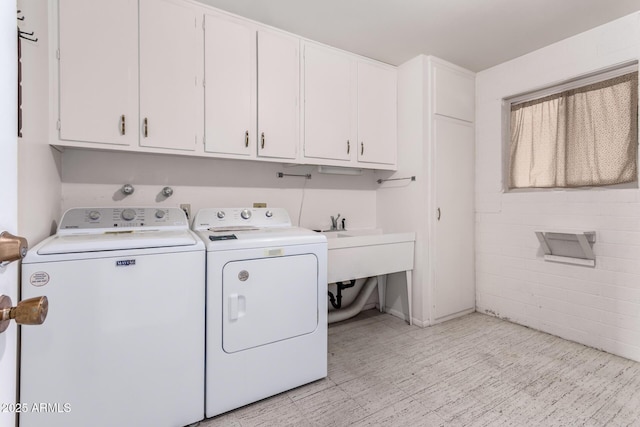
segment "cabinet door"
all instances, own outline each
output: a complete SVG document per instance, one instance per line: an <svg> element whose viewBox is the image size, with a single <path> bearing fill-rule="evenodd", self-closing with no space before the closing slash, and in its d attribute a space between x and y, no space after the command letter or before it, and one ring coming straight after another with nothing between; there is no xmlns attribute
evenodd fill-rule
<svg viewBox="0 0 640 427"><path fill-rule="evenodd" d="M367 62L358 62L358 162L389 164L394 165L396 161L397 137L396 133L397 125L397 103L396 70Z"/></svg>
<svg viewBox="0 0 640 427"><path fill-rule="evenodd" d="M198 58L203 54L200 50L202 33L197 29L198 15L195 9L187 3L176 2L169 0L140 0L140 126L140 146L195 151L198 122L198 107L203 100L198 95Z"/></svg>
<svg viewBox="0 0 640 427"><path fill-rule="evenodd" d="M352 78L355 61L347 56L323 47L310 44L306 44L304 54L304 157L313 158L344 160L350 160L356 149L356 141L352 135L355 130L355 124L352 120L355 100L352 94Z"/></svg>
<svg viewBox="0 0 640 427"><path fill-rule="evenodd" d="M433 186L436 212L434 250L434 269L435 279L433 291L434 320L475 308L474 237L474 125L461 121L437 116L434 120L434 157L433 166L435 173Z"/></svg>
<svg viewBox="0 0 640 427"><path fill-rule="evenodd" d="M210 152L255 157L256 146L256 30L240 22L205 14L205 151Z"/></svg>
<svg viewBox="0 0 640 427"><path fill-rule="evenodd" d="M125 145L135 145L138 139L138 46L137 25L138 9L136 0L113 0L108 2L96 0L59 0L59 101L60 139L98 143Z"/></svg>
<svg viewBox="0 0 640 427"><path fill-rule="evenodd" d="M291 159L296 159L299 139L299 40L282 34L265 31L258 31L258 156L264 157Z"/></svg>

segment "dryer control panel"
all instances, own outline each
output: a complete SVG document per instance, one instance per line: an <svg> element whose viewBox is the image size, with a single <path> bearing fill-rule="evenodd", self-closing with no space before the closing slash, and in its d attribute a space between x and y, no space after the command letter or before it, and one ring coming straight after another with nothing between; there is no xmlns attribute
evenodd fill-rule
<svg viewBox="0 0 640 427"><path fill-rule="evenodd" d="M291 220L286 210L282 208L212 208L200 210L196 215L193 226L193 230L226 229L236 229L240 230L264 228L291 227Z"/></svg>
<svg viewBox="0 0 640 427"><path fill-rule="evenodd" d="M129 207L103 208L76 208L70 209L64 213L58 228L58 234L85 234L111 232L123 232L132 231L189 229L189 224L185 214L181 209L173 207L152 208L144 207Z"/></svg>

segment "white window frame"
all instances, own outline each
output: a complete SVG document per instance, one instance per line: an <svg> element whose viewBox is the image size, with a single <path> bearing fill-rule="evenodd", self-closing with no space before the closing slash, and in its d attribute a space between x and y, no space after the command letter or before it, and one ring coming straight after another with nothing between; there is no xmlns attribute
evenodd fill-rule
<svg viewBox="0 0 640 427"><path fill-rule="evenodd" d="M511 109L512 105L537 99L565 91L589 85L610 79L639 70L638 60L632 60L592 72L567 80L506 97L502 99L502 193L550 191L576 191L594 189L601 189L640 188L638 175L634 182L593 187L581 187L571 188L567 187L547 188L509 188L510 172L511 118ZM640 175L640 148L637 162ZM640 112L639 114L639 128L640 126Z"/></svg>

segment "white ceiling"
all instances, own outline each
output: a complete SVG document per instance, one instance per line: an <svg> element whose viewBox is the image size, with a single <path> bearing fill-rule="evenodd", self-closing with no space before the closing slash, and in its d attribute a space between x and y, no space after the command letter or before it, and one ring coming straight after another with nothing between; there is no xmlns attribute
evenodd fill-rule
<svg viewBox="0 0 640 427"><path fill-rule="evenodd" d="M640 0L198 0L203 3L333 46L392 64L398 65L422 53L434 55L474 71L482 70L639 10Z"/></svg>

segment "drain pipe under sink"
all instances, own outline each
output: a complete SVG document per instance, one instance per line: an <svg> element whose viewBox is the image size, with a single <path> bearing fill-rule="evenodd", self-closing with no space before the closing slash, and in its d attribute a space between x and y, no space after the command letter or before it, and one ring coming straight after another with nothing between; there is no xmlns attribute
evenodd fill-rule
<svg viewBox="0 0 640 427"><path fill-rule="evenodd" d="M328 323L330 324L348 319L358 314L362 309L368 300L371 294L376 287L377 283L377 277L373 276L374 277L369 277L363 285L356 299L346 308L328 312Z"/></svg>

